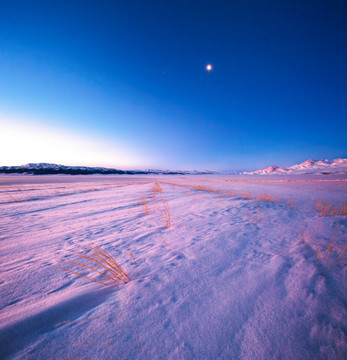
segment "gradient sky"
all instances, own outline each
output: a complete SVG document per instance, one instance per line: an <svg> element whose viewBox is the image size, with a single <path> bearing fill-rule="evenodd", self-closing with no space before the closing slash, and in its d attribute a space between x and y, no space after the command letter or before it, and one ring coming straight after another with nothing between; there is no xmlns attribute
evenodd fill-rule
<svg viewBox="0 0 347 360"><path fill-rule="evenodd" d="M100 1L0 0L0 128L2 140L0 144L0 165L19 165L29 162L53 162L68 165L96 165L123 168L205 169L218 170L248 170L262 168L270 165L289 166L307 159L347 157L347 2L343 0L312 1L280 0L170 1L118 0ZM209 72L204 68L210 63L214 68Z"/></svg>

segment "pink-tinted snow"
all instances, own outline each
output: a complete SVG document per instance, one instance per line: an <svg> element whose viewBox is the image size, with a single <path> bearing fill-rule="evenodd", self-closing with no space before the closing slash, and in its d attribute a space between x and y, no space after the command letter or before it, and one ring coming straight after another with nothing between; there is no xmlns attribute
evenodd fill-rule
<svg viewBox="0 0 347 360"><path fill-rule="evenodd" d="M347 310L346 265L347 261L346 216L321 216L316 209L319 200L339 207L347 202L347 182L345 177L251 177L210 175L197 176L1 176L0 182L0 359L241 359L345 359L347 354ZM106 287L53 267L81 252L81 247L98 245L110 253L130 275L132 281L120 287ZM163 221L163 200L170 206L171 226L167 227ZM275 201L256 201L265 193ZM152 191L156 182L160 182L161 192ZM145 212L144 197L150 214ZM137 266L130 255L132 250Z"/></svg>

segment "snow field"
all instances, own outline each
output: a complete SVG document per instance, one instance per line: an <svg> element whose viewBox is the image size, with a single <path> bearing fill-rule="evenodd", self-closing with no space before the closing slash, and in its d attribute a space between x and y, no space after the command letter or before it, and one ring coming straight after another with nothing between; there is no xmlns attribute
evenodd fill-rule
<svg viewBox="0 0 347 360"><path fill-rule="evenodd" d="M328 182L230 181L230 177L171 177L159 176L143 180L89 183L45 184L2 186L0 194L0 358L9 359L255 359L344 359L347 353L346 274L346 216L321 216L315 207L320 200L333 204L346 203L346 181ZM129 274L131 281L125 285L104 287L54 267L84 251L82 247L97 245L112 255ZM89 275L98 277L92 270Z"/></svg>

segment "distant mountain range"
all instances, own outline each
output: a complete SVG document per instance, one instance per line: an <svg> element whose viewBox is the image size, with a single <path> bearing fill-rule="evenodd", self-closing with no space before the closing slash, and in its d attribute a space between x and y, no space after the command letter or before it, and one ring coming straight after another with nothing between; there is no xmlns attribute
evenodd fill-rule
<svg viewBox="0 0 347 360"><path fill-rule="evenodd" d="M195 170L193 171L183 171L179 170L175 171L167 170L156 170L152 169L146 170L122 170L109 168L97 167L71 166L67 166L58 164L44 163L29 163L29 164L18 166L0 166L0 173L10 173L29 174L38 175L59 174L82 175L101 174L105 175L114 174L163 174L172 175L179 174L183 175L188 174L211 174L214 173L206 170L202 171Z"/></svg>
<svg viewBox="0 0 347 360"><path fill-rule="evenodd" d="M142 170L123 170L99 167L72 166L68 166L56 164L44 163L30 163L22 166L0 166L0 173L13 173L38 175L59 174L81 175L100 174L106 175L111 174L153 174L176 175L201 175L216 174L218 173L206 170L182 171L184 170L158 170L154 169ZM347 159L341 158L331 160L314 160L310 159L298 165L294 165L287 168L274 165L261 170L246 172L225 172L222 174L237 175L282 175L319 174L347 174Z"/></svg>
<svg viewBox="0 0 347 360"><path fill-rule="evenodd" d="M264 169L251 172L244 172L241 174L248 175L271 175L306 174L347 174L347 159L339 158L338 159L328 160L315 160L309 159L299 165L295 165L287 168L273 165Z"/></svg>

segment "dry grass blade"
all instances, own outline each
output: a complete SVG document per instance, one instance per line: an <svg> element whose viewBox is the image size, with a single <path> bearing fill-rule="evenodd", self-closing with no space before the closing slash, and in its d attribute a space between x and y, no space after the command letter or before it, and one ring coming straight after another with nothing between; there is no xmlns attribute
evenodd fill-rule
<svg viewBox="0 0 347 360"><path fill-rule="evenodd" d="M152 189L152 191L157 193L162 192L162 190L161 185L157 182L156 182Z"/></svg>
<svg viewBox="0 0 347 360"><path fill-rule="evenodd" d="M124 282L126 283L126 282L130 281L130 277L128 275L116 261L111 255L104 250L97 246L93 250L99 254L103 255L102 256L110 261L111 265L110 265L112 269L115 269L116 273L122 275L125 280Z"/></svg>
<svg viewBox="0 0 347 360"><path fill-rule="evenodd" d="M264 192L263 194L257 196L256 199L258 201L264 201L271 202L275 202L280 200L280 197L275 195L271 195Z"/></svg>
<svg viewBox="0 0 347 360"><path fill-rule="evenodd" d="M158 206L159 211L161 215L163 222L166 227L170 227L171 225L171 216L168 203L162 198L161 199L161 200L163 204L163 209L162 209Z"/></svg>
<svg viewBox="0 0 347 360"><path fill-rule="evenodd" d="M140 349L141 348L140 345L139 339L137 334L135 330L135 328L132 322L129 317L125 315L120 315L122 316L116 317L118 318L114 320L111 322L115 322L119 320L117 319L124 319L128 320L129 323L131 327L135 337L137 343L137 347Z"/></svg>
<svg viewBox="0 0 347 360"><path fill-rule="evenodd" d="M253 211L254 210L248 209L249 216L249 220L254 223L257 224L261 221L264 220L265 213L266 212L262 211L262 215L259 210L258 205L256 205L255 210L256 210L256 214L254 216Z"/></svg>
<svg viewBox="0 0 347 360"><path fill-rule="evenodd" d="M128 320L131 326L134 333L137 344L137 346L140 350L140 346L137 334L133 325L130 319L127 317Z"/></svg>
<svg viewBox="0 0 347 360"><path fill-rule="evenodd" d="M108 345L106 344L114 345L110 340L101 334L101 333L94 329L91 329L92 331L104 339L107 343L104 343L102 344L105 346L120 360L122 360L122 358Z"/></svg>
<svg viewBox="0 0 347 360"><path fill-rule="evenodd" d="M302 236L302 242L307 245L311 247L316 253L319 261L330 262L329 268L331 272L331 262L334 261L338 262L341 259L347 248L347 245L342 244L338 244L339 240L335 240L335 236L338 230L338 226L336 227L329 240L328 246L322 248L321 242L322 244L322 239L318 241L316 238L318 230L319 224L318 222L316 229L312 235L307 231L303 231ZM301 235L299 229L299 237Z"/></svg>
<svg viewBox="0 0 347 360"><path fill-rule="evenodd" d="M159 183L157 181L154 186L153 186L151 190L152 194L152 197L155 202L156 200L156 194L157 194L162 192L162 189Z"/></svg>
<svg viewBox="0 0 347 360"><path fill-rule="evenodd" d="M339 260L342 256L347 247L347 244L341 251L339 254L338 258L336 259Z"/></svg>
<svg viewBox="0 0 347 360"><path fill-rule="evenodd" d="M132 250L130 250L129 255L132 259L135 265L136 271L139 276L138 266L134 256Z"/></svg>
<svg viewBox="0 0 347 360"><path fill-rule="evenodd" d="M54 266L57 268L71 273L80 277L82 277L90 281L95 282L101 284L105 286L112 285L117 286L117 287L130 281L130 277L123 269L119 264L109 253L102 249L98 246L86 248L89 250L89 254L79 254L73 255L76 257L86 261L86 263L76 261L68 260L63 261L64 264L73 265L85 269L90 270L104 278L103 281L94 278L81 272L58 266ZM91 266L92 264L97 265L99 269L93 266Z"/></svg>
<svg viewBox="0 0 347 360"><path fill-rule="evenodd" d="M291 209L296 209L296 204L293 200L292 198L289 198L287 202L287 207Z"/></svg>
<svg viewBox="0 0 347 360"><path fill-rule="evenodd" d="M334 207L332 203L325 203L323 200L319 200L315 207L316 211L318 211L320 216L347 216L347 205L340 204L340 206L335 205Z"/></svg>
<svg viewBox="0 0 347 360"><path fill-rule="evenodd" d="M144 196L142 196L140 200L140 204L142 205L143 211L145 215L149 215L150 214L150 210L148 204L147 198L144 194Z"/></svg>
<svg viewBox="0 0 347 360"><path fill-rule="evenodd" d="M240 197L244 199L249 199L247 200L251 199L251 195L250 192L245 192L247 193L243 193L239 194Z"/></svg>
<svg viewBox="0 0 347 360"><path fill-rule="evenodd" d="M56 268L70 273L76 275L80 277L82 277L92 282L98 283L105 286L108 286L109 284L98 280L91 277L78 272L70 269L65 268L58 266L53 266Z"/></svg>
<svg viewBox="0 0 347 360"><path fill-rule="evenodd" d="M333 246L337 243L335 242L334 244L334 237L336 233L337 229L337 227L336 227L334 232L330 240L330 242L328 248L327 247L328 252L326 258L327 260L329 257L330 253L333 248Z"/></svg>

